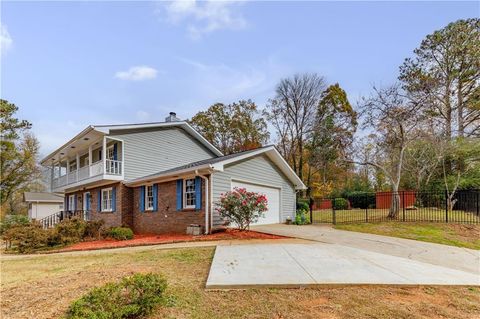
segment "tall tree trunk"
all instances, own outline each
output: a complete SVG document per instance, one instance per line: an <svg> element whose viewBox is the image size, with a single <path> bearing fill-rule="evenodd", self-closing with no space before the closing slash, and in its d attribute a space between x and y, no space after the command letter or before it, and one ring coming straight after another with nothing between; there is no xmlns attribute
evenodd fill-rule
<svg viewBox="0 0 480 319"><path fill-rule="evenodd" d="M463 85L462 81L459 79L458 89L457 94L457 104L458 102L457 111L458 132L458 136L463 137L464 135L464 129L465 131L464 124L464 114L463 97L463 92L462 94Z"/></svg>

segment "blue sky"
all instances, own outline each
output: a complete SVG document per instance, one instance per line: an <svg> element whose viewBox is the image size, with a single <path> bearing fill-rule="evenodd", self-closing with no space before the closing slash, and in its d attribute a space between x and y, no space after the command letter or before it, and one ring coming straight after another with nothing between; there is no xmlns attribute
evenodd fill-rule
<svg viewBox="0 0 480 319"><path fill-rule="evenodd" d="M40 141L42 154L48 153L90 124L100 124L162 121L169 111L175 111L183 120L217 102L229 103L241 99L251 98L262 108L274 93L275 84L282 78L300 72L316 72L325 76L329 83L339 82L353 102L362 94L368 94L372 84L390 84L396 79L399 66L426 35L458 19L479 16L479 2L185 2L3 2L1 10L1 97L20 106L19 116L32 122L34 132Z"/></svg>

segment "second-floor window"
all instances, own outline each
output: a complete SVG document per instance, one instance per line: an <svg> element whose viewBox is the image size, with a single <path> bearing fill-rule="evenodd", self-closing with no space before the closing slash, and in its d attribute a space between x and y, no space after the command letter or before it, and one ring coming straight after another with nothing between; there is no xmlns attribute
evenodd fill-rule
<svg viewBox="0 0 480 319"><path fill-rule="evenodd" d="M70 162L69 166L70 170L70 172L75 171L77 169L77 165L76 160L71 162Z"/></svg>
<svg viewBox="0 0 480 319"><path fill-rule="evenodd" d="M111 146L107 147L107 159L110 160L114 160L114 147L112 144Z"/></svg>
<svg viewBox="0 0 480 319"><path fill-rule="evenodd" d="M101 211L104 212L111 212L112 210L112 200L113 202L112 188L105 188L107 189L102 189L101 194L102 198L101 203Z"/></svg>
<svg viewBox="0 0 480 319"><path fill-rule="evenodd" d="M195 179L185 179L184 182L184 208L195 208L196 198Z"/></svg>
<svg viewBox="0 0 480 319"><path fill-rule="evenodd" d="M153 185L147 185L145 188L145 210L153 210L154 206L154 200L153 189Z"/></svg>

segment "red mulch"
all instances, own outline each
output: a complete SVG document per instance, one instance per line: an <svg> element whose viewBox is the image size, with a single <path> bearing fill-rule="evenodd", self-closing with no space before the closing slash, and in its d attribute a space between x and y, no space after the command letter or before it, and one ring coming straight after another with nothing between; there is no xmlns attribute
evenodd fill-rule
<svg viewBox="0 0 480 319"><path fill-rule="evenodd" d="M233 229L227 229L227 230L207 235L196 236L183 234L173 234L151 235L146 234L138 235L134 235L134 239L121 241L110 239L82 242L57 250L49 251L51 253L58 252L81 251L114 248L140 246L185 242L202 241L231 240L266 239L282 239L286 237L250 231L240 231Z"/></svg>

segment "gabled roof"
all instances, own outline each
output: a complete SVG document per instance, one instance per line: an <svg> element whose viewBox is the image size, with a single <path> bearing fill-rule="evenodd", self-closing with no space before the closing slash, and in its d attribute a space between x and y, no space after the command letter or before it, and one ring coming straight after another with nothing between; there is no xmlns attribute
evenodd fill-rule
<svg viewBox="0 0 480 319"><path fill-rule="evenodd" d="M125 185L130 186L136 186L159 179L172 177L178 175L191 173L200 170L223 171L223 166L259 155L264 154L269 157L269 158L295 186L296 189L307 189L304 184L273 145L266 146L251 150L214 158L194 162L156 173L132 180L128 181Z"/></svg>
<svg viewBox="0 0 480 319"><path fill-rule="evenodd" d="M27 202L43 202L62 203L64 200L64 196L60 194L55 193L37 192L25 192L24 195L24 201Z"/></svg>
<svg viewBox="0 0 480 319"><path fill-rule="evenodd" d="M157 122L147 123L129 124L107 125L90 125L74 137L41 160L40 164L44 165L47 164L48 160L52 159L64 150L77 141L81 141L87 134L96 134L95 136L109 135L112 131L123 130L143 129L148 128L161 128L178 127L184 130L217 156L223 156L223 153L220 151L199 133L189 124L185 121L173 121L169 122Z"/></svg>

